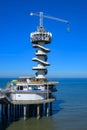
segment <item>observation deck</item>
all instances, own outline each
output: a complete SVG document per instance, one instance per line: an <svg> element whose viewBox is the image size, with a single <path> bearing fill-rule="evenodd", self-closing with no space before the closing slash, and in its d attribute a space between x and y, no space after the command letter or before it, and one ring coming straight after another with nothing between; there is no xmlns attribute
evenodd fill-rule
<svg viewBox="0 0 87 130"><path fill-rule="evenodd" d="M52 38L52 34L50 32L46 32L43 28L44 27L38 27L40 28L36 31L38 32L35 32L31 33L30 38L31 42L35 44L41 42L39 43L43 43L47 44L51 42Z"/></svg>

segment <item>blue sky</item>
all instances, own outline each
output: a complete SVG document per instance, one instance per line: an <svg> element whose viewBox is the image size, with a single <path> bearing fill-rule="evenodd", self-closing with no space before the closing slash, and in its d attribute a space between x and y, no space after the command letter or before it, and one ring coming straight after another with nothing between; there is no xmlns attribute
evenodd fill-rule
<svg viewBox="0 0 87 130"><path fill-rule="evenodd" d="M53 36L52 43L46 46L51 49L51 53L48 54L48 60L51 64L51 66L46 68L48 68L48 76L53 77L87 77L87 1L85 0L0 0L0 77L16 77L22 75L33 75L36 73L32 69L33 66L36 66L36 62L35 64L32 60L32 58L36 56L34 55L35 49L33 48L29 37L31 32L36 31L37 27L39 24L39 18L37 17L33 17L29 16L30 11L31 12L38 12L42 11L45 15L49 15L60 18L65 19L70 21L70 30L69 34L66 30L67 27L65 23L63 23L48 19L44 19L44 26L46 30L52 32Z"/></svg>

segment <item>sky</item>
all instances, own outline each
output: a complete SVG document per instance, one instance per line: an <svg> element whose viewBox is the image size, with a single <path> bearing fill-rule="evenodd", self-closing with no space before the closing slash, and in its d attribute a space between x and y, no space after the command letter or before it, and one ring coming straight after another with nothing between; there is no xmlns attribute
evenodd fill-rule
<svg viewBox="0 0 87 130"><path fill-rule="evenodd" d="M46 15L55 17L67 20L70 22L70 32L67 32L67 25L64 23L59 22L54 20L44 18L43 23L46 30L52 33L52 41L53 42L48 45L45 46L51 50L51 51L48 55L48 62L50 62L51 66L47 67L48 71L48 77L86 77L87 79L87 0L0 0L0 77L15 77L28 75L30 76L35 75L35 71L32 70L32 67L37 65L36 63L32 61L32 58L35 57L35 48L32 48L32 44L30 41L30 33L36 31L37 27L38 25L39 27L39 17L33 16L31 18L30 14L29 16L30 12L38 13L36 12L42 12Z"/></svg>

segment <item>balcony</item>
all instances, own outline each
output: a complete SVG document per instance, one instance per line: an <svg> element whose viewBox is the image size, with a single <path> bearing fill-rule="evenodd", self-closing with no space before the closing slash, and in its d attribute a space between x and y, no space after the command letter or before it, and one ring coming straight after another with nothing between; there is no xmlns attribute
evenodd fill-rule
<svg viewBox="0 0 87 130"><path fill-rule="evenodd" d="M52 34L48 32L33 32L35 33L31 33L30 38L32 43L36 43L41 42L46 44L51 42L52 38Z"/></svg>

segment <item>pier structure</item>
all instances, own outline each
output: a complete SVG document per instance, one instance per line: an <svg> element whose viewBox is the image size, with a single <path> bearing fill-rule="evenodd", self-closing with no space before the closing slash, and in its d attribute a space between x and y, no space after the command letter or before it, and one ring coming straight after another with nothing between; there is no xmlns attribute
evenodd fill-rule
<svg viewBox="0 0 87 130"><path fill-rule="evenodd" d="M49 98L45 100L39 100L37 101L33 100L29 101L31 100L23 101L24 100L16 101L12 101L7 97L5 95L6 92L4 90L3 94L4 92L4 97L1 91L0 93L2 94L2 98L0 94L0 112L1 110L0 115L1 113L0 117L2 118L2 122L6 121L7 120L14 120L14 121L19 119L23 117L25 121L27 119L28 119L32 117L37 117L37 119L39 119L44 116L48 116L47 117L52 114L52 102L56 99L54 98L50 98L49 100Z"/></svg>

